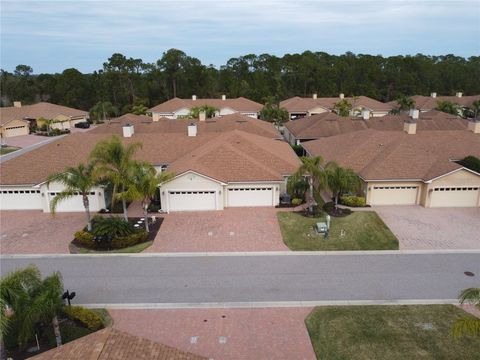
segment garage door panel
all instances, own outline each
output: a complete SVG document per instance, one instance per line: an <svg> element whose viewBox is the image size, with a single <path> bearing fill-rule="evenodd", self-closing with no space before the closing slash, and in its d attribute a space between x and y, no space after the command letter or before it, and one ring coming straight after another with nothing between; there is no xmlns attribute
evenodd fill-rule
<svg viewBox="0 0 480 360"><path fill-rule="evenodd" d="M371 194L370 201L371 205L415 205L417 202L418 186L374 186Z"/></svg>
<svg viewBox="0 0 480 360"><path fill-rule="evenodd" d="M83 197L78 194L71 197L58 202L56 208L56 212L81 212L86 211L83 202ZM88 195L90 206L90 211L96 211L95 206L95 192L91 192L89 196ZM50 203L57 194L54 192L49 192L48 195L50 199Z"/></svg>
<svg viewBox="0 0 480 360"><path fill-rule="evenodd" d="M431 194L431 198L430 207L477 207L479 195L480 187L465 186L467 187L442 187L434 188Z"/></svg>
<svg viewBox="0 0 480 360"><path fill-rule="evenodd" d="M259 187L257 188L228 188L228 199L227 201L228 207L244 207L267 206L273 206L273 187Z"/></svg>
<svg viewBox="0 0 480 360"><path fill-rule="evenodd" d="M43 204L41 195L40 190L34 189L10 189L6 190L0 190L0 210L39 210L43 209Z"/></svg>
<svg viewBox="0 0 480 360"><path fill-rule="evenodd" d="M197 211L212 210L216 210L216 191L169 191L168 195L169 199L169 211Z"/></svg>

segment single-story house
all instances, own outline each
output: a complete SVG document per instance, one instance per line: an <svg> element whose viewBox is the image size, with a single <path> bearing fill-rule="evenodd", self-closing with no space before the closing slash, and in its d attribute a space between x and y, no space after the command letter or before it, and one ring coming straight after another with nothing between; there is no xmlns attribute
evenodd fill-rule
<svg viewBox="0 0 480 360"><path fill-rule="evenodd" d="M372 129L390 131L404 131L404 122L411 121L416 121L416 131L435 130L467 130L468 121L460 117L435 110L423 113L418 111L412 110L410 114L390 115L386 115L382 117L370 117L368 112L363 114L363 117L341 117L334 113L324 113L303 118L294 121L290 121L285 124L283 134L285 139L292 145L297 145L305 141L313 140L325 137L333 136L349 132L358 131L371 128Z"/></svg>
<svg viewBox="0 0 480 360"><path fill-rule="evenodd" d="M223 94L221 99L197 99L197 95L193 95L191 99L187 99L173 98L148 110L152 115L153 121L157 121L162 117L170 119L184 118L189 116L191 109L195 107L200 107L206 105L214 107L218 109L216 116L221 116L238 113L254 118L258 118L259 113L263 106L264 105L242 97L229 99Z"/></svg>
<svg viewBox="0 0 480 360"><path fill-rule="evenodd" d="M415 107L422 112L426 112L436 108L439 101L447 101L458 105L463 108L472 108L474 102L480 99L480 95L464 96L461 92L457 92L455 96L437 96L437 93L433 92L430 96L426 96L416 95L411 97L415 102Z"/></svg>
<svg viewBox="0 0 480 360"><path fill-rule="evenodd" d="M135 130L135 125L123 126L124 135L121 139L126 143L139 142L143 145L136 155L137 159L149 162L159 171L172 171L176 176L167 183L160 185L158 196L163 211L221 210L225 207L248 206L275 206L279 204L280 195L286 191L286 180L300 167L300 160L286 142L237 130L222 132L202 132L202 127L190 123L183 133L139 133ZM49 212L51 199L63 189L59 184L53 183L47 186L45 180L51 174L63 171L66 167L87 161L90 152L98 142L111 136L110 134L81 133L68 136L0 164L0 210L18 209L33 209ZM109 196L101 186L92 190L90 197L91 211L98 211L107 206ZM57 212L84 211L80 194L69 200L59 203Z"/></svg>
<svg viewBox="0 0 480 360"><path fill-rule="evenodd" d="M135 124L135 133L186 133L188 124L196 124L200 133L223 132L234 130L239 130L273 139L281 139L282 136L273 124L265 121L249 117L238 113L233 114L200 120L198 119L185 119L181 121L171 121L171 119L161 118L157 121L152 121L152 118L142 115L126 114L118 118L113 119L106 123L98 126L90 132L93 133L107 133L121 135L123 134L123 126L129 124Z"/></svg>
<svg viewBox="0 0 480 360"><path fill-rule="evenodd" d="M108 327L65 344L30 358L33 360L58 360L62 359L77 360L89 359L90 360L109 360L113 359L120 360L143 359L156 360L172 359L191 360L206 360L207 358L143 338L118 330L112 327Z"/></svg>
<svg viewBox="0 0 480 360"><path fill-rule="evenodd" d="M392 106L371 98L365 96L351 97L345 97L344 94L340 94L339 97L327 97L322 98L317 96L318 95L314 93L312 97L298 97L298 96L284 100L280 103L280 107L284 108L288 111L290 120L293 120L327 112L333 112L335 104L343 100L347 100L352 105L351 116L362 116L362 113L367 112L369 113L371 117L379 117L387 115L392 110Z"/></svg>
<svg viewBox="0 0 480 360"><path fill-rule="evenodd" d="M53 120L50 128L59 130L69 129L77 123L87 121L89 117L89 113L85 111L46 102L42 102L31 105L22 105L21 102L14 102L14 106L0 108L0 120L2 136L6 137L24 135L28 135L29 129L30 125L42 126L45 122L40 119ZM27 128L25 120L29 125Z"/></svg>
<svg viewBox="0 0 480 360"><path fill-rule="evenodd" d="M362 191L368 205L421 205L425 207L480 207L480 174L464 167L456 162L470 155L480 157L480 121L472 124L470 129L478 132L461 130L443 131L426 131L415 133L414 124L406 123L406 132L382 131L371 129L347 133L302 143L304 148L309 156L322 156L326 162L333 161L356 172L363 182Z"/></svg>

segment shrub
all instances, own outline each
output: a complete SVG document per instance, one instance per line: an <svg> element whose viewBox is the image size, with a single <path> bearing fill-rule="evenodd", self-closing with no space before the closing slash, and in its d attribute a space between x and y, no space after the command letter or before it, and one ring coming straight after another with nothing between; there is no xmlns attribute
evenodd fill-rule
<svg viewBox="0 0 480 360"><path fill-rule="evenodd" d="M154 204L156 203L151 202L148 207L148 212L158 212L161 208L159 204Z"/></svg>
<svg viewBox="0 0 480 360"><path fill-rule="evenodd" d="M81 245L87 248L91 248L95 247L94 236L94 235L86 231L82 231L75 232L75 240Z"/></svg>
<svg viewBox="0 0 480 360"><path fill-rule="evenodd" d="M323 205L323 210L327 212L327 213L331 211L335 208L335 204L332 202L328 202Z"/></svg>
<svg viewBox="0 0 480 360"><path fill-rule="evenodd" d="M89 330L96 331L104 327L101 317L93 311L79 306L64 306L64 312L68 318L72 320L80 323L84 326L88 328Z"/></svg>
<svg viewBox="0 0 480 360"><path fill-rule="evenodd" d="M141 231L133 234L127 235L128 236L117 237L113 239L112 240L110 245L112 249L120 249L132 246L142 242L146 241L148 237L148 233L145 231Z"/></svg>
<svg viewBox="0 0 480 360"><path fill-rule="evenodd" d="M350 196L345 195L340 197L340 203L347 206L354 207L365 207L366 205L366 201L364 197Z"/></svg>
<svg viewBox="0 0 480 360"><path fill-rule="evenodd" d="M300 157L300 156L304 156L304 148L300 145L291 145L292 148L296 154L296 155Z"/></svg>
<svg viewBox="0 0 480 360"><path fill-rule="evenodd" d="M129 235L135 232L133 225L123 219L123 218L115 216L109 217L95 217L92 232L93 235L97 237L106 237L113 238L125 236Z"/></svg>
<svg viewBox="0 0 480 360"><path fill-rule="evenodd" d="M297 206L301 204L302 204L303 200L302 202L302 199L298 198L293 198L295 199L292 199L291 203L293 204L291 205Z"/></svg>

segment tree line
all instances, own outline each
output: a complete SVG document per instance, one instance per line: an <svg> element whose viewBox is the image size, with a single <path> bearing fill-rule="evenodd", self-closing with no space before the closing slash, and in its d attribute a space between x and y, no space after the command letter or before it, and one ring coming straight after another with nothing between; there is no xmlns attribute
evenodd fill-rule
<svg viewBox="0 0 480 360"><path fill-rule="evenodd" d="M189 98L194 94L201 98L218 98L223 94L232 97L242 96L263 103L274 103L293 96L309 96L314 93L323 97L338 96L339 92L351 96L364 95L383 101L392 101L402 96L425 95L436 92L440 95L452 95L461 90L465 95L480 94L480 55L467 58L452 55L430 56L419 54L412 56L389 56L354 54L350 52L340 55L331 55L327 53L306 51L300 54L287 54L281 57L267 54L250 54L231 59L218 68L208 65L178 49L169 49L154 63L149 63L117 53L113 54L100 69L91 73L83 73L74 68L65 69L62 73L48 74L34 74L34 69L27 65L18 65L13 73L2 70L0 75L1 91L1 106L11 106L13 101L21 101L26 104L41 101L47 101L88 111L100 102L111 105L119 114L146 107L150 107L174 97Z"/></svg>

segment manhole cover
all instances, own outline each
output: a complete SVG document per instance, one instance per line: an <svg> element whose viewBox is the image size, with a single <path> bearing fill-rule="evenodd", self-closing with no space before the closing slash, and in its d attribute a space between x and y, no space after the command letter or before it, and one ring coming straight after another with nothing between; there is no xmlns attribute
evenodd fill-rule
<svg viewBox="0 0 480 360"><path fill-rule="evenodd" d="M469 271L465 271L464 274L467 276L472 277L476 275L474 273Z"/></svg>

